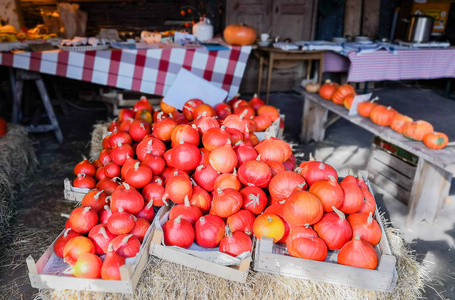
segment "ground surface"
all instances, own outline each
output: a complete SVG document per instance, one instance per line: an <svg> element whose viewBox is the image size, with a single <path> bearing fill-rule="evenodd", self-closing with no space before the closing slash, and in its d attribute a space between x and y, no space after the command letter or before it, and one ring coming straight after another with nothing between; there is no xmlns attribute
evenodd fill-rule
<svg viewBox="0 0 455 300"><path fill-rule="evenodd" d="M11 299L31 299L36 290L31 288L26 273L25 259L30 253L36 260L62 230L66 219L60 215L70 213L74 204L63 200L63 178L73 178L72 170L75 164L80 161L82 154L88 155L90 135L94 123L106 119L107 115L100 105L73 100L72 104L77 104L80 109L72 107L70 116L64 116L58 108L56 109L65 138L65 143L58 144L52 134L32 135L37 143L37 155L40 163L31 186L23 195L17 205L17 212L8 235L1 240L0 255L0 298ZM374 186L378 204L396 228L400 228L403 238L412 243L412 248L416 251L418 258L430 270L430 280L425 292L425 297L429 299L455 299L455 269L453 261L455 257L454 241L455 233L453 215L454 211L455 193L452 188L451 196L435 224L420 224L412 230L405 229L403 225L403 217L406 211L406 207L378 187ZM317 159L322 160L334 166L342 177L349 168L356 170L364 167L368 157L368 153L373 137L370 133L344 120L339 120L327 130L325 142L319 143L311 143L295 146L297 158L302 161L307 159L310 152L315 153ZM375 92L392 103L399 110L409 110L409 114L418 119L426 116L413 115L429 109L434 109L435 101L452 101L443 98L432 92L401 86L389 86L385 89L377 89ZM298 95L291 93L273 93L271 97L271 104L277 106L286 116L285 140L297 143L302 112L302 101ZM413 97L419 104L414 107L400 107L401 97ZM444 125L443 120L435 118L435 127ZM449 133L455 139L454 125ZM436 116L441 112L435 111Z"/></svg>

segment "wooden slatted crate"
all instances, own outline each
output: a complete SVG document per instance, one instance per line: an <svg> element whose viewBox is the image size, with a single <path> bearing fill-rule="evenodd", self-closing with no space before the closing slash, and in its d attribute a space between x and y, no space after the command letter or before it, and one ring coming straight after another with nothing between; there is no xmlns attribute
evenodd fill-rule
<svg viewBox="0 0 455 300"><path fill-rule="evenodd" d="M148 261L150 241L153 233L153 225L152 223L147 232L139 252L136 256L134 263L127 263L120 267L121 280L110 280L96 279L78 278L62 274L63 270L57 267L49 268L48 264L53 265L61 266L63 259L58 257L54 251L54 241L36 263L31 255L26 260L28 269L28 273L32 287L40 289L51 289L62 290L67 289L71 290L86 291L133 294L142 273Z"/></svg>
<svg viewBox="0 0 455 300"><path fill-rule="evenodd" d="M71 201L80 202L82 202L83 197L89 192L89 189L85 188L81 188L73 187L70 180L66 177L64 180L64 199Z"/></svg>
<svg viewBox="0 0 455 300"><path fill-rule="evenodd" d="M371 180L374 184L379 186L404 204L408 205L414 180L414 178L417 167L379 147L373 144L371 150L367 166L367 170L373 179Z"/></svg>
<svg viewBox="0 0 455 300"><path fill-rule="evenodd" d="M375 248L379 258L379 262L378 267L374 270L365 269L342 265L337 263L337 257L338 251L328 251L326 260L322 262L289 256L286 249L286 245L274 244L271 238L264 237L260 240L256 240L256 245L253 264L254 270L264 272L299 278L307 279L334 284L339 284L359 288L384 292L388 292L392 291L397 281L396 260L391 251L378 210L375 211L375 218L381 227L382 237L379 243Z"/></svg>
<svg viewBox="0 0 455 300"><path fill-rule="evenodd" d="M249 268L251 261L251 256L243 259L239 265L224 266L187 253L185 253L185 249L180 249L178 250L174 247L169 247L162 243L163 237L163 231L155 225L153 235L150 245L150 254L155 256L161 259L175 263L210 274L229 280L244 283L247 279ZM159 217L162 218L167 211L164 209Z"/></svg>

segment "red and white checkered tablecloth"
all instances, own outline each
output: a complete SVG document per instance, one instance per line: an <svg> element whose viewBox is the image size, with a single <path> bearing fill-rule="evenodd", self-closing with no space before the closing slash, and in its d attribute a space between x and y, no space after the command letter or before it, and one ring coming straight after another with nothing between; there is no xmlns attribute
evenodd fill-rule
<svg viewBox="0 0 455 300"><path fill-rule="evenodd" d="M380 81L385 80L429 79L440 78L455 78L455 48L427 48L425 49L398 50L394 53L384 50L380 50L373 52L358 54L354 52L350 52L347 57L331 52L326 52L324 63L324 72L348 72L348 82Z"/></svg>
<svg viewBox="0 0 455 300"><path fill-rule="evenodd" d="M180 48L160 49L126 50L118 50L88 51L82 52L54 50L56 51L34 52L0 53L0 65L33 71L75 79L129 90L133 90L156 95L165 95L181 68L185 68L194 74L210 81L213 85L228 91L228 98L234 97L238 92L248 58L251 51L251 46L234 46L226 50L209 51L205 48L187 49Z"/></svg>

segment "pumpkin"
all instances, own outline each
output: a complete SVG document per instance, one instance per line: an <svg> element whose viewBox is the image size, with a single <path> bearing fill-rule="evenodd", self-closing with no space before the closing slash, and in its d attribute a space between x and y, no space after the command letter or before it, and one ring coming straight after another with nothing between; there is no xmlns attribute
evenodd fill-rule
<svg viewBox="0 0 455 300"><path fill-rule="evenodd" d="M333 103L339 105L343 105L344 103L344 99L346 96L355 94L355 90L354 89L351 85L347 84L342 84L344 85L339 86L334 93L331 99Z"/></svg>
<svg viewBox="0 0 455 300"><path fill-rule="evenodd" d="M302 163L299 166L296 170L302 176L303 176L305 180L309 186L318 181L325 180L329 180L329 176L333 176L338 181L338 176L336 170L331 166L325 163L318 161L314 160L310 154L310 160Z"/></svg>
<svg viewBox="0 0 455 300"><path fill-rule="evenodd" d="M282 220L279 216L274 214L265 213L257 216L253 224L253 232L256 238L260 239L265 236L265 237L269 237L273 239L273 243L278 242L284 236L285 232L285 228L284 224Z"/></svg>
<svg viewBox="0 0 455 300"><path fill-rule="evenodd" d="M404 125L403 130L403 135L408 138L419 141L422 141L427 134L433 132L433 126L428 122L422 120L418 120L418 121L409 122Z"/></svg>
<svg viewBox="0 0 455 300"><path fill-rule="evenodd" d="M96 254L90 253L85 253L80 255L77 261L71 269L71 274L79 278L88 278L93 279L101 277L101 270L103 262L101 260Z"/></svg>
<svg viewBox="0 0 455 300"><path fill-rule="evenodd" d="M358 104L357 108L358 114L364 117L370 117L370 112L371 114L372 109L379 105L380 104L375 103L379 98L377 97L369 101L365 101Z"/></svg>
<svg viewBox="0 0 455 300"><path fill-rule="evenodd" d="M325 261L327 254L327 247L325 243L321 238L317 237L300 237L293 239L288 239L286 243L288 252L292 256L307 259L319 261Z"/></svg>
<svg viewBox="0 0 455 300"><path fill-rule="evenodd" d="M308 188L304 178L296 172L292 171L286 171L279 173L273 177L269 184L269 192L271 196L273 203L284 203L292 192L296 190L307 190Z"/></svg>
<svg viewBox="0 0 455 300"><path fill-rule="evenodd" d="M195 223L194 227L195 229L195 240L198 245L205 248L214 248L218 246L220 242L223 238L225 234L225 223L221 217L213 215L206 215L200 217Z"/></svg>
<svg viewBox="0 0 455 300"><path fill-rule="evenodd" d="M350 214L358 212L362 207L364 203L364 195L361 190L357 183L356 178L352 175L347 175L340 183L340 185L343 190L344 194L344 199L342 204L339 208L342 212L346 214Z"/></svg>
<svg viewBox="0 0 455 300"><path fill-rule="evenodd" d="M361 213L365 214L374 213L376 208L376 202L373 195L372 194L367 187L360 187L362 192L364 196L364 202L361 208L357 213Z"/></svg>
<svg viewBox="0 0 455 300"><path fill-rule="evenodd" d="M368 242L374 246L378 244L381 238L382 233L379 225L377 221L373 219L371 211L368 215L360 213L355 213L348 216L347 220L351 226L354 237L355 236L359 235L361 239Z"/></svg>
<svg viewBox="0 0 455 300"><path fill-rule="evenodd" d="M334 250L339 249L347 242L351 239L352 235L352 230L350 225L346 219L344 213L334 207L334 212L325 213L319 222L314 225L314 229L318 234L319 237L324 240L330 250Z"/></svg>
<svg viewBox="0 0 455 300"><path fill-rule="evenodd" d="M194 224L201 216L202 218L202 213L199 208L195 206L190 204L189 198L185 195L184 204L179 204L172 207L169 213L169 220L175 219L180 216L181 218L186 220L192 224L190 225L194 225Z"/></svg>
<svg viewBox="0 0 455 300"><path fill-rule="evenodd" d="M230 44L237 45L250 45L254 43L257 39L257 35L256 30L252 27L246 25L238 24L231 24L224 29L223 36L226 42Z"/></svg>
<svg viewBox="0 0 455 300"><path fill-rule="evenodd" d="M379 105L377 106L371 110L370 117L371 121L376 124L382 126L390 126L391 123L394 116L394 115L398 113L396 110L391 107L387 107L383 105Z"/></svg>
<svg viewBox="0 0 455 300"><path fill-rule="evenodd" d="M68 220L71 229L76 232L81 234L89 232L98 222L98 216L97 212L93 210L89 207L83 207L81 206L76 208L72 211Z"/></svg>
<svg viewBox="0 0 455 300"><path fill-rule="evenodd" d="M255 93L250 101L248 102L251 107L255 110L257 110L261 107L265 105L265 102L261 99L260 99L256 93Z"/></svg>
<svg viewBox="0 0 455 300"><path fill-rule="evenodd" d="M63 250L67 242L71 240L73 238L77 236L81 236L82 235L70 229L72 228L67 228L61 236L55 241L54 246L54 251L56 255L62 258L63 258Z"/></svg>
<svg viewBox="0 0 455 300"><path fill-rule="evenodd" d="M95 253L95 246L92 241L88 238L83 236L76 236L69 240L65 245L63 249L63 253L64 261L70 265L74 265L77 261L80 256L85 253Z"/></svg>
<svg viewBox="0 0 455 300"><path fill-rule="evenodd" d="M274 214L280 217L285 227L285 232L283 236L278 242L279 243L285 243L290 233L290 226L288 222L284 217L283 210L284 204L273 204L269 206L264 210L265 215L266 214Z"/></svg>
<svg viewBox="0 0 455 300"><path fill-rule="evenodd" d="M121 279L120 270L119 271L120 266L124 265L125 263L125 258L117 254L113 249L113 245L109 243L108 251L106 255L106 257L101 268L101 278L107 280L119 280Z"/></svg>
<svg viewBox="0 0 455 300"><path fill-rule="evenodd" d="M320 84L315 82L310 82L305 85L305 90L308 92L312 93L316 93L318 92L320 88Z"/></svg>
<svg viewBox="0 0 455 300"><path fill-rule="evenodd" d="M339 251L337 259L339 264L341 264L361 268L372 269L376 269L378 262L378 256L373 246L369 243L360 239L358 235L353 238L354 239L346 243Z"/></svg>
<svg viewBox="0 0 455 300"><path fill-rule="evenodd" d="M332 175L329 175L329 180L324 180L318 181L312 184L308 192L315 194L321 200L325 212L332 212L333 210L332 206L338 208L342 205L344 198L344 194L343 190L336 180Z"/></svg>
<svg viewBox="0 0 455 300"><path fill-rule="evenodd" d="M338 83L334 83L329 80L325 80L327 81L321 86L319 90L319 94L323 99L330 100L335 92L339 86L339 84Z"/></svg>
<svg viewBox="0 0 455 300"><path fill-rule="evenodd" d="M250 211L255 215L259 215L266 208L267 204L267 197L264 191L260 188L256 186L248 186L239 191L243 198L243 203L242 207Z"/></svg>
<svg viewBox="0 0 455 300"><path fill-rule="evenodd" d="M126 258L130 257L134 257L139 252L141 245L140 241L132 234L122 234L124 235L119 235L112 240L111 243L113 246L114 251L121 256Z"/></svg>
<svg viewBox="0 0 455 300"><path fill-rule="evenodd" d="M276 107L268 105L263 105L265 106L261 106L257 111L257 115L265 115L269 116L272 122L274 122L281 117L280 116L278 109Z"/></svg>
<svg viewBox="0 0 455 300"><path fill-rule="evenodd" d="M439 132L432 132L425 135L423 141L426 146L431 149L440 149L444 148L448 144L449 140L446 134Z"/></svg>
<svg viewBox="0 0 455 300"><path fill-rule="evenodd" d="M270 167L264 162L260 161L260 155L258 155L257 159L248 161L244 163L239 167L238 172L238 178L240 182L247 186L255 186L264 188L268 186L269 183L272 178L272 171Z"/></svg>
<svg viewBox="0 0 455 300"><path fill-rule="evenodd" d="M189 248L192 244L195 239L195 232L191 223L183 219L182 220L180 216L175 219L169 220L163 225L164 241L165 245L170 246L176 246L184 248Z"/></svg>
<svg viewBox="0 0 455 300"><path fill-rule="evenodd" d="M85 174L87 176L91 176L91 177L95 176L95 172L96 172L95 166L86 159L84 157L84 160L75 165L74 170L74 174L77 175L81 173ZM1 125L2 120L0 117L0 136L2 136L2 132Z"/></svg>
<svg viewBox="0 0 455 300"><path fill-rule="evenodd" d="M409 122L412 122L413 120L413 119L407 116L398 113L394 115L390 124L390 128L399 133L403 133L404 125Z"/></svg>
<svg viewBox="0 0 455 300"><path fill-rule="evenodd" d="M251 211L244 209L239 210L239 211L232 215L227 218L226 223L228 225L231 232L241 231L245 233L249 236L251 236L253 232L253 226L255 219L255 217Z"/></svg>
<svg viewBox="0 0 455 300"><path fill-rule="evenodd" d="M289 144L277 138L271 137L263 140L256 146L255 145L255 149L260 155L260 160L264 162L272 161L285 162L292 154L292 150Z"/></svg>
<svg viewBox="0 0 455 300"><path fill-rule="evenodd" d="M350 94L346 96L343 100L343 104L346 109L350 110L355 97L355 94Z"/></svg>
<svg viewBox="0 0 455 300"><path fill-rule="evenodd" d="M223 190L218 188L216 192L213 197L212 202L210 213L218 216L222 218L226 218L230 216L239 211L243 204L243 198L241 194L237 191L231 188L227 188Z"/></svg>
<svg viewBox="0 0 455 300"><path fill-rule="evenodd" d="M316 223L320 220L322 216L324 211L322 203L319 198L315 195L309 192L305 191L294 191L288 198L284 204L283 211L284 216L287 221L293 225L298 226L303 226L307 224L311 225Z"/></svg>
<svg viewBox="0 0 455 300"><path fill-rule="evenodd" d="M233 232L227 231L224 238L221 240L219 248L220 252L228 254L235 257L245 252L252 251L252 247L253 245L251 239L248 235L241 231L237 231Z"/></svg>

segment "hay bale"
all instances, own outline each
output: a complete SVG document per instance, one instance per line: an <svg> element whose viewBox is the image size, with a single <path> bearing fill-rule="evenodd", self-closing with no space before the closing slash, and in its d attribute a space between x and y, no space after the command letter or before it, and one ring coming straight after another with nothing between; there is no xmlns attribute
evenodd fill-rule
<svg viewBox="0 0 455 300"><path fill-rule="evenodd" d="M94 127L92 134L90 149L90 160L92 161L98 159L99 153L103 150L102 143L102 142L104 138L108 133L108 128L111 122L105 122L103 123L95 124Z"/></svg>
<svg viewBox="0 0 455 300"><path fill-rule="evenodd" d="M35 170L37 163L32 141L28 138L28 132L21 126L14 124L9 124L7 134L0 138L0 235L2 235L8 224L13 209L13 205L17 197L19 191L24 188L29 178Z"/></svg>
<svg viewBox="0 0 455 300"><path fill-rule="evenodd" d="M143 273L133 296L117 294L85 292L42 290L35 296L39 299L123 299L150 299L154 298L163 299L377 299L381 300L392 299L418 299L422 294L428 276L426 270L416 259L415 254L402 239L396 229L388 228L386 232L390 242L391 249L397 260L398 282L393 292L389 293L371 291L333 284L322 283L314 281L281 276L250 270L246 283L238 283L227 280L153 257L151 257Z"/></svg>

